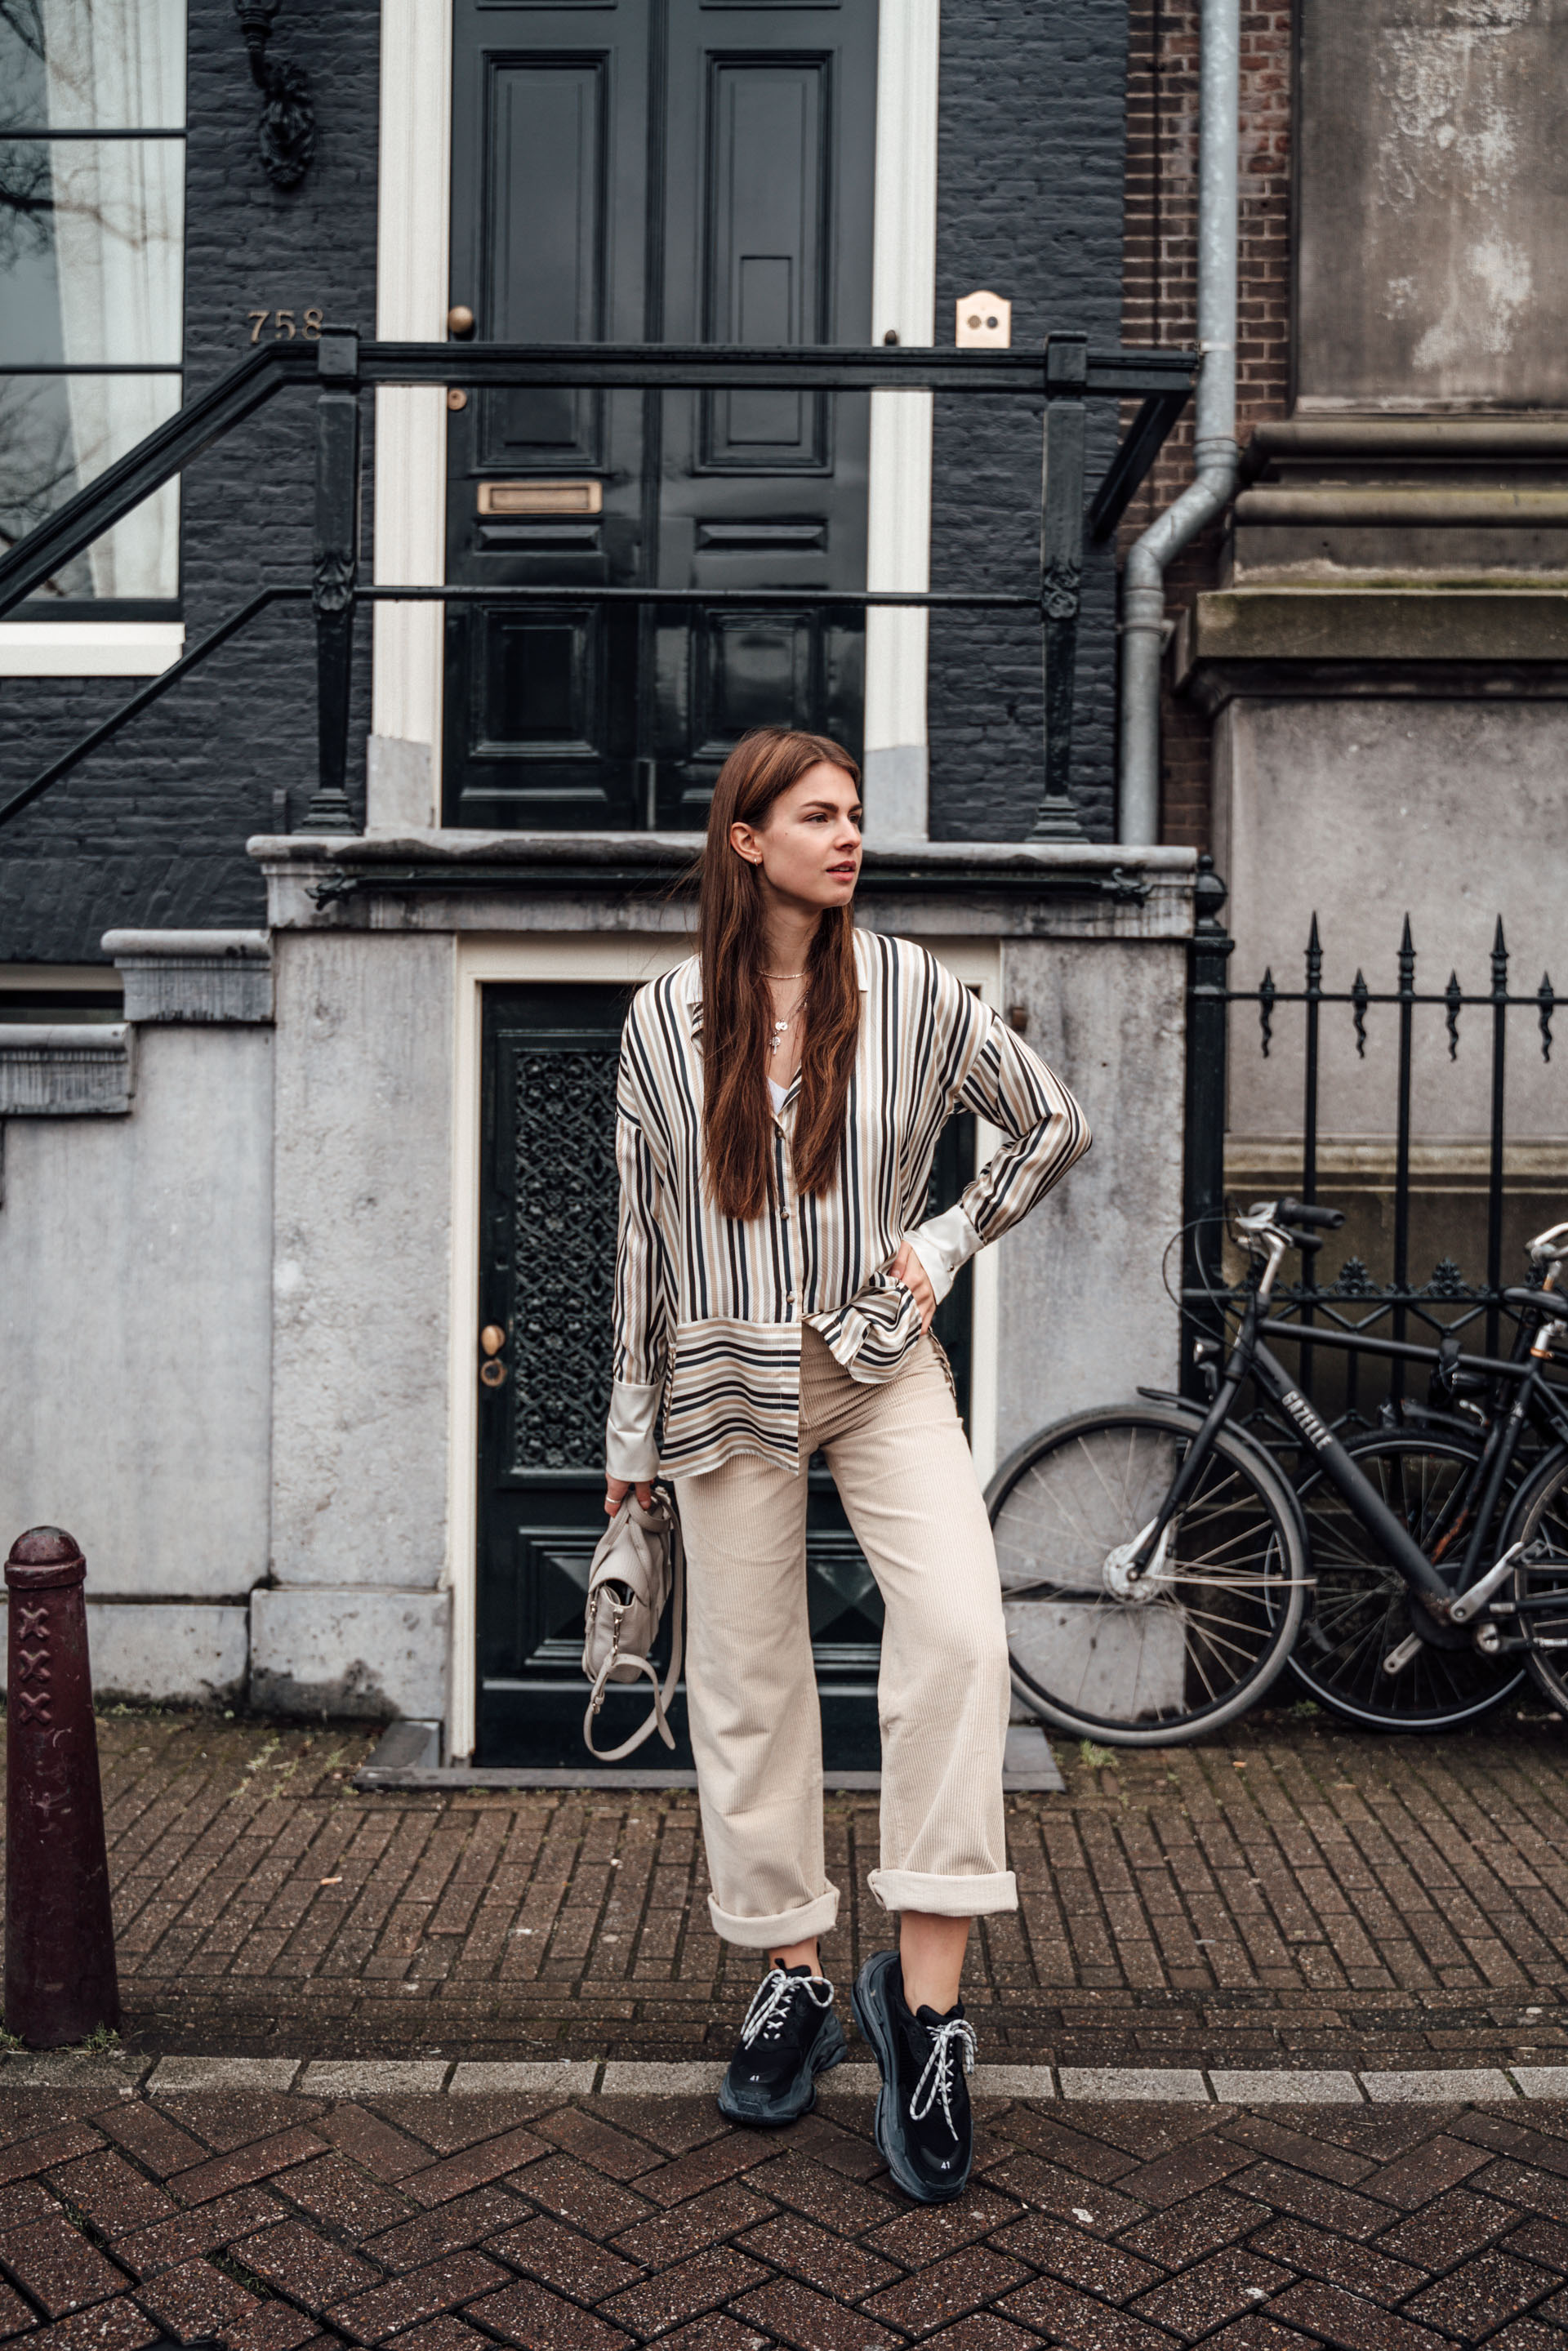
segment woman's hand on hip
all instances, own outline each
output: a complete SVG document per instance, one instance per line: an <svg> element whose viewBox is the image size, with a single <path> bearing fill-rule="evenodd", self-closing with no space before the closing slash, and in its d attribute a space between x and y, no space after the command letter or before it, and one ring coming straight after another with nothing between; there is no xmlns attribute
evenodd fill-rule
<svg viewBox="0 0 1568 2351"><path fill-rule="evenodd" d="M620 1479L606 1473L606 1495L604 1508L607 1515L613 1516L632 1487L632 1481ZM653 1481L635 1481L635 1491L639 1506L644 1510L651 1509L653 1498Z"/></svg>
<svg viewBox="0 0 1568 2351"><path fill-rule="evenodd" d="M920 1259L909 1241L904 1240L888 1269L913 1293L920 1311L922 1334L929 1331L936 1310L936 1302L929 1278Z"/></svg>

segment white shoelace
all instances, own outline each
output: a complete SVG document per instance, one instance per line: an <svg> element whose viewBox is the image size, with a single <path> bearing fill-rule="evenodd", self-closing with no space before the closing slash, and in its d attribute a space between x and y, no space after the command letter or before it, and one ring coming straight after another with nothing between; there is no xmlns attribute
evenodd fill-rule
<svg viewBox="0 0 1568 2351"><path fill-rule="evenodd" d="M803 1991L816 2007L824 2011L832 2005L835 1987L824 1978L791 1976L775 1967L764 1979L750 2005L741 2030L741 2046L749 2048L760 2034L775 2040L782 2031L794 1993Z"/></svg>
<svg viewBox="0 0 1568 2351"><path fill-rule="evenodd" d="M977 2046L973 2026L964 2018L953 2018L928 2029L933 2043L927 2062L910 2100L909 2118L915 2123L925 2118L938 2097L949 2129L956 2139L958 2136L952 2116L950 2102L953 2084L954 2043L960 2044L965 2075L973 2072Z"/></svg>

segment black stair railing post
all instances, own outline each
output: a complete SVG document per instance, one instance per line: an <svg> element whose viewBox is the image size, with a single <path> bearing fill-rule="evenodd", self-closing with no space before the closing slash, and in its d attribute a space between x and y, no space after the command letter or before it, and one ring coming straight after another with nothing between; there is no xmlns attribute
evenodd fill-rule
<svg viewBox="0 0 1568 2351"><path fill-rule="evenodd" d="M1047 398L1043 428L1040 597L1043 673L1043 792L1029 840L1082 841L1086 837L1072 807L1070 792L1078 622L1081 603L1084 528L1085 390L1088 371L1087 339L1081 334L1058 334L1048 338L1045 364Z"/></svg>
<svg viewBox="0 0 1568 2351"><path fill-rule="evenodd" d="M354 833L360 831L346 789L354 606L360 531L361 482L358 335L355 329L324 327L319 340L314 554L312 600L317 629L319 748L319 781L298 831L308 833Z"/></svg>
<svg viewBox="0 0 1568 2351"><path fill-rule="evenodd" d="M1225 1184L1224 1152L1227 1102L1228 964L1234 946L1219 918L1228 893L1207 852L1200 856L1195 891L1195 928L1189 944L1186 1012L1182 1280L1185 1312L1181 1341L1180 1386L1186 1395L1202 1399L1205 1390L1188 1333L1220 1341L1224 1332L1224 1312L1201 1294L1220 1290Z"/></svg>

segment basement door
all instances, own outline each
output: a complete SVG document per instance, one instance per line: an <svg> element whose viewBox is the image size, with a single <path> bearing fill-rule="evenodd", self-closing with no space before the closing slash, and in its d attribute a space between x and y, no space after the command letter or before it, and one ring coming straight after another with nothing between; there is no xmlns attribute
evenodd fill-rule
<svg viewBox="0 0 1568 2351"><path fill-rule="evenodd" d="M478 391L449 413L448 582L467 585L652 585L693 590L681 608L461 605L447 608L444 821L495 828L700 828L719 764L740 734L766 721L826 731L860 751L864 634L858 615L704 602L709 590L864 587L868 395ZM451 300L472 308L483 340L803 345L869 341L877 0L456 0Z"/></svg>
<svg viewBox="0 0 1568 2351"><path fill-rule="evenodd" d="M476 1329L498 1346L476 1350L479 1386L478 1705L476 1761L488 1765L592 1769L580 1734L587 1688L580 1670L589 1562L603 1526L603 1434L611 1385L612 1280L618 1201L614 1148L614 1078L628 991L612 986L492 986L484 998L480 1289ZM874 1692L883 1604L821 1463L810 1472L807 1592L830 1769L877 1769L880 1757ZM967 1268L936 1317L966 1411L970 1385L972 1277ZM948 1123L933 1178L933 1203L949 1206L974 1170L975 1121L967 1116ZM646 1684L610 1696L595 1734L601 1748L616 1746L647 1714ZM673 1710L680 1748L673 1757L655 1736L620 1769L692 1768L682 1696Z"/></svg>

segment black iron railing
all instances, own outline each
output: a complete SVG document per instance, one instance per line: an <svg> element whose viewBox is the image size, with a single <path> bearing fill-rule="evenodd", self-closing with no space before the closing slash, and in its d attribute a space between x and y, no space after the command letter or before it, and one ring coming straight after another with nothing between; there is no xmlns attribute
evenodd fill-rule
<svg viewBox="0 0 1568 2351"><path fill-rule="evenodd" d="M1193 352L1092 350L1082 335L1053 334L1042 351L637 346L361 343L353 329L325 327L316 346L281 346L256 352L88 486L0 560L0 617L46 583L59 568L278 393L316 384L315 552L312 581L263 590L0 806L2 826L278 601L311 601L317 631L319 779L301 831L349 834L360 830L346 789L354 610L377 601L692 605L1027 610L1040 617L1045 691L1043 789L1032 838L1082 838L1069 799L1076 652L1084 544L1107 540L1187 400L1198 363ZM741 387L838 392L912 389L1044 401L1040 583L1032 592L664 589L649 586L371 587L360 584L361 393L382 385L718 391ZM1086 509L1084 472L1086 402L1141 402Z"/></svg>
<svg viewBox="0 0 1568 2351"><path fill-rule="evenodd" d="M1447 1333L1484 1322L1484 1353L1498 1356L1503 1287L1524 1278L1524 1264L1504 1266L1506 1229L1528 1205L1510 1187L1507 1083L1511 1044L1551 1062L1557 998L1549 974L1529 993L1514 990L1502 918L1496 920L1486 988L1469 991L1453 969L1441 989L1417 987L1418 954L1408 916L1389 957L1393 987L1374 987L1358 967L1349 987L1324 986L1325 946L1315 914L1302 946L1302 985L1281 986L1270 966L1252 987L1231 985L1233 947L1220 919L1227 892L1204 857L1197 880L1197 920L1190 952L1183 1301L1189 1331L1217 1338L1241 1294L1225 1241L1228 1095L1245 1102L1249 1052L1263 1062L1286 1048L1300 1056L1300 1124L1267 1147L1276 1188L1348 1207L1347 1255L1333 1279L1322 1279L1326 1255L1287 1260L1301 1275L1276 1286L1274 1314L1300 1325L1301 1384L1311 1386L1318 1348L1333 1351L1317 1373L1341 1383L1342 1416L1365 1417L1353 1340L1368 1342L1388 1361L1390 1394L1402 1395L1407 1372ZM1459 1074L1462 1056L1484 1055L1485 1125L1449 1117L1439 1135L1423 1140L1416 1124L1416 1064L1424 1044L1427 1099L1440 1071ZM1375 1095L1384 1081L1367 1058L1369 1037L1386 1067L1385 1115L1365 1130L1366 1090L1356 1105L1361 1165L1325 1092L1324 1056L1331 1041L1343 1081L1346 1056ZM1547 1164L1530 1182L1542 1225L1568 1217L1568 1184L1560 1200L1552 1188L1554 1155L1547 1147ZM1425 1279L1414 1279L1416 1196L1441 1204L1424 1238L1441 1249ZM1204 1383L1189 1345L1184 1347L1184 1388L1201 1395ZM1469 1279L1460 1259L1473 1249L1483 1259L1479 1279ZM1248 1196L1271 1190L1260 1174ZM1418 1186L1413 1174L1417 1151L1425 1157Z"/></svg>

